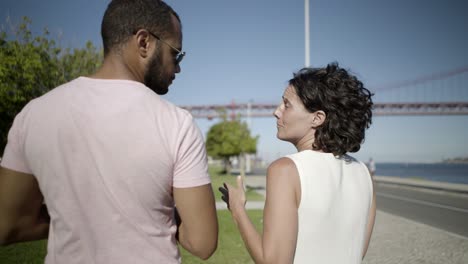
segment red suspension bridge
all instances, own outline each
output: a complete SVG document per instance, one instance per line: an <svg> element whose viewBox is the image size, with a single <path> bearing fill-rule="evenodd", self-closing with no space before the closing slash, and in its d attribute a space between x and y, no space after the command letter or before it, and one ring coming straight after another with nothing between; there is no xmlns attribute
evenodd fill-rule
<svg viewBox="0 0 468 264"><path fill-rule="evenodd" d="M375 94L374 99L374 107L373 114L377 116L420 115L468 115L468 66L447 72L438 73L382 87L378 87L370 90ZM195 118L209 118L207 119L219 118L221 114L221 109L225 111L229 117L271 117L278 104L268 103L237 103L233 102L229 104L180 106L191 112Z"/></svg>

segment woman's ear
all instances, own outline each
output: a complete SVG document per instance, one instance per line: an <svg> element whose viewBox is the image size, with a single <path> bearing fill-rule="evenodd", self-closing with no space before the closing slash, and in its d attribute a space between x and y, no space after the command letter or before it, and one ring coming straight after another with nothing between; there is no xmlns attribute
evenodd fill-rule
<svg viewBox="0 0 468 264"><path fill-rule="evenodd" d="M326 115L324 111L320 110L313 112L312 121L312 127L315 128L316 128L322 125L326 119Z"/></svg>

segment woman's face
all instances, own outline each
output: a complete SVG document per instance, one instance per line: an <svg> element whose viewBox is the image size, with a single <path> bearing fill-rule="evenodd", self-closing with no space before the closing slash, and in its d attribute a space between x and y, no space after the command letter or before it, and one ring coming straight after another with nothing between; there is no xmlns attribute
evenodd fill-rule
<svg viewBox="0 0 468 264"><path fill-rule="evenodd" d="M295 88L291 85L286 88L282 97L283 99L279 106L275 109L274 115L277 120L277 135L278 139L290 142L297 146L300 142L309 141L314 139L315 130L313 125L314 113L311 113L306 110L302 102L296 93Z"/></svg>

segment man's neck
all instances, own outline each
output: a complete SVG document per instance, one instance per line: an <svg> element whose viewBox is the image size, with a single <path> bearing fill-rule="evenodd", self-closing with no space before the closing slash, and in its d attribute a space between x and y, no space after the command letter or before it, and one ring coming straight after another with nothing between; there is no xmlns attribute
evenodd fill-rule
<svg viewBox="0 0 468 264"><path fill-rule="evenodd" d="M131 80L139 82L143 82L143 78L142 74L138 74L138 71L133 68L122 56L112 55L108 55L104 60L102 66L93 74L89 76L90 78L103 79L118 79Z"/></svg>

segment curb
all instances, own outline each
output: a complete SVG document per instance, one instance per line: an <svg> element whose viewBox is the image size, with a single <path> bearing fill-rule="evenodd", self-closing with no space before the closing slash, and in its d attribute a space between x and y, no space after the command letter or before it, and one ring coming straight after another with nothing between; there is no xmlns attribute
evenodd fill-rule
<svg viewBox="0 0 468 264"><path fill-rule="evenodd" d="M449 192L468 194L468 184L441 182L422 179L405 178L389 176L374 176L374 180L378 183L383 183L387 184L400 185L421 188L436 190L451 191ZM249 177L265 177L265 175L246 175L246 183ZM250 185L257 188L259 184L255 182Z"/></svg>

